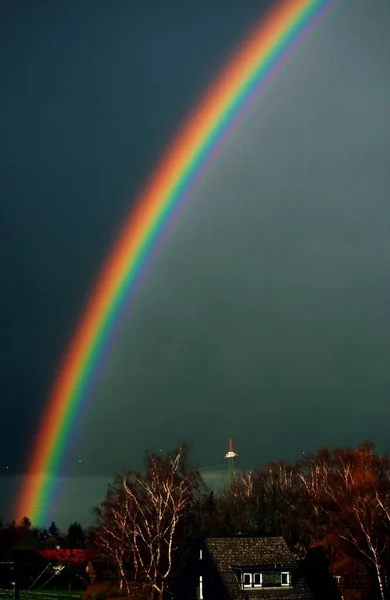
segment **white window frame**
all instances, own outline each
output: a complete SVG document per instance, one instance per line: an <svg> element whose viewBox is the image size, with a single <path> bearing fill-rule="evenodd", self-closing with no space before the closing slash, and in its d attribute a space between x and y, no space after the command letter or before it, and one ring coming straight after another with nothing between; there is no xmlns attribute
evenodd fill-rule
<svg viewBox="0 0 390 600"><path fill-rule="evenodd" d="M199 577L199 581L198 596L198 600L203 600L203 578L201 574Z"/></svg>
<svg viewBox="0 0 390 600"><path fill-rule="evenodd" d="M263 582L262 573L258 572L254 572L256 573L253 573L253 577L252 579L253 583L253 587L257 588L262 587ZM258 575L260 576L260 583L255 583L255 576Z"/></svg>
<svg viewBox="0 0 390 600"><path fill-rule="evenodd" d="M252 573L244 572L242 575L242 584L243 588L248 588L252 587ZM245 583L245 576L249 576L249 583Z"/></svg>
<svg viewBox="0 0 390 600"><path fill-rule="evenodd" d="M290 580L290 572L281 572L281 586L286 587L291 585ZM287 575L287 583L283 583L283 575Z"/></svg>

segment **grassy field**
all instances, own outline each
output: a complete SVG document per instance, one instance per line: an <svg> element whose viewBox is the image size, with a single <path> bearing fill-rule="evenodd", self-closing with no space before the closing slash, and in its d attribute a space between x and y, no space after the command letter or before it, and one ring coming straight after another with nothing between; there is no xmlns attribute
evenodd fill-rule
<svg viewBox="0 0 390 600"><path fill-rule="evenodd" d="M20 590L20 596L21 600L54 600L58 599L63 600L70 599L75 600L79 600L82 594L82 591L56 590ZM0 598L14 598L14 592L13 588L8 590L0 590Z"/></svg>

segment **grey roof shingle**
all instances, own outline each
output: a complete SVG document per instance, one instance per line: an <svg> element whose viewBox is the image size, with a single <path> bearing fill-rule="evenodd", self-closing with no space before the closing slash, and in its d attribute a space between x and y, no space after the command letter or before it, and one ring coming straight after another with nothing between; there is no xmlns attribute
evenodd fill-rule
<svg viewBox="0 0 390 600"><path fill-rule="evenodd" d="M244 538L207 538L206 547L213 561L232 600L257 598L263 600L273 599L284 600L293 600L311 598L308 588L303 580L296 581L292 587L250 589L242 590L232 567L280 566L281 570L297 569L296 560L282 537L258 538L242 537Z"/></svg>
<svg viewBox="0 0 390 600"><path fill-rule="evenodd" d="M210 552L220 560L227 562L231 565L243 565L248 566L265 565L274 566L275 564L288 566L291 568L297 568L297 564L294 556L289 549L283 537L266 537L260 538L238 537L236 538L207 538L206 544Z"/></svg>

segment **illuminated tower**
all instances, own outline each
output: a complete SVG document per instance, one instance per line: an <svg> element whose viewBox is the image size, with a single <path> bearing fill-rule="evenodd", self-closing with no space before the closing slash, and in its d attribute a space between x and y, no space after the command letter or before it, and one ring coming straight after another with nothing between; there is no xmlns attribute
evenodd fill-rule
<svg viewBox="0 0 390 600"><path fill-rule="evenodd" d="M228 451L224 456L227 462L227 473L228 475L229 483L230 485L233 481L235 473L235 460L239 455L235 452L233 450L232 438L230 438L229 441Z"/></svg>

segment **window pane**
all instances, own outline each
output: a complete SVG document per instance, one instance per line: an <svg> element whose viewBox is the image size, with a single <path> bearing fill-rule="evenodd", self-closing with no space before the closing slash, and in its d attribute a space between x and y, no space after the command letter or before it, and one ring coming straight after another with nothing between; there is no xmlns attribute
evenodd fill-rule
<svg viewBox="0 0 390 600"><path fill-rule="evenodd" d="M287 573L282 573L281 576L281 581L282 585L288 585L289 583L289 574Z"/></svg>
<svg viewBox="0 0 390 600"><path fill-rule="evenodd" d="M243 576L243 579L244 585L250 585L251 583L251 575L247 573L246 572Z"/></svg>
<svg viewBox="0 0 390 600"><path fill-rule="evenodd" d="M255 573L254 576L254 585L261 585L261 574L259 573Z"/></svg>

